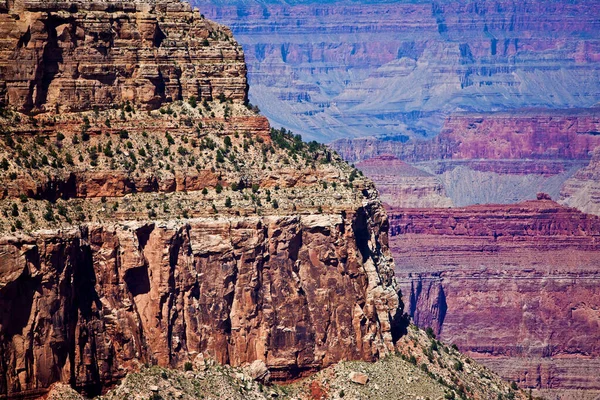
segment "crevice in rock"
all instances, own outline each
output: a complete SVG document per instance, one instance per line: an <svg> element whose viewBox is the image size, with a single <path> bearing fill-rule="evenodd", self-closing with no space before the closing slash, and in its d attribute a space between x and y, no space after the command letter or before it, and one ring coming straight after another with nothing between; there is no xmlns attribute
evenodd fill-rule
<svg viewBox="0 0 600 400"><path fill-rule="evenodd" d="M47 34L48 35L46 44L44 47L42 58L38 65L36 73L34 107L41 108L47 101L48 90L52 82L59 71L59 64L63 62L62 53L62 49L59 47L58 42L56 27L63 22L55 17L49 17L44 23Z"/></svg>
<svg viewBox="0 0 600 400"><path fill-rule="evenodd" d="M160 27L157 23L153 38L153 44L156 48L160 48L166 36Z"/></svg>
<svg viewBox="0 0 600 400"><path fill-rule="evenodd" d="M30 41L31 37L31 31L29 26L27 30L23 35L21 35L17 44L17 48L19 49L27 46Z"/></svg>

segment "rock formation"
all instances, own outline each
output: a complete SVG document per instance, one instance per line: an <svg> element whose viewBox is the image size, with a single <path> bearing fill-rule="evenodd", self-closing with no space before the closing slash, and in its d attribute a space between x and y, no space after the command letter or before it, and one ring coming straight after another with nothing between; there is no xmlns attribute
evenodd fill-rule
<svg viewBox="0 0 600 400"><path fill-rule="evenodd" d="M560 193L562 203L570 206L575 207L584 212L593 214L600 215L600 149L596 149L589 165L577 171L574 176L565 182Z"/></svg>
<svg viewBox="0 0 600 400"><path fill-rule="evenodd" d="M42 395L53 382L64 382L87 394L96 394L145 363L178 368L201 358L239 366L262 360L275 380L294 378L345 359L373 360L391 351L398 337L401 309L387 239L387 218L372 183L322 145L305 143L284 130L276 130L246 105L246 83L243 54L227 29L207 21L183 3L159 0L155 2L10 2L0 17L0 25L8 34L2 38L0 87L5 88L0 116L0 179L2 186L0 205L0 396Z"/></svg>
<svg viewBox="0 0 600 400"><path fill-rule="evenodd" d="M420 140L403 137L382 139L366 138L350 140L338 140L330 145L346 160L354 162L389 154L437 176L452 203L458 206L492 203L510 203L534 199L538 192L545 192L558 199L564 183L589 162L594 149L600 145L600 118L597 109L583 110L565 110L558 112L531 111L519 113L475 114L458 115L447 118L440 135L430 140ZM382 163L378 163L383 171L386 167ZM416 207L429 207L426 203ZM369 177L374 177L378 172L373 172Z"/></svg>
<svg viewBox="0 0 600 400"><path fill-rule="evenodd" d="M418 137L432 137L439 133L446 117L458 111L492 112L534 107L555 109L595 106L600 100L600 89L598 77L600 55L598 21L600 9L598 0L554 1L535 0L517 1L403 1L343 0L331 1L193 0L206 16L230 26L247 54L251 87L250 100L261 108L274 124L280 124L308 138L326 142L339 138L400 134Z"/></svg>
<svg viewBox="0 0 600 400"><path fill-rule="evenodd" d="M244 100L246 95L246 69L241 48L232 41L230 31L191 12L189 4L183 2L145 1L77 1L69 3L26 0L12 2L8 12L0 14L0 25L3 39L0 45L0 76L4 76L0 102L23 111L63 111L89 110L93 107L105 108L128 101L144 108L156 108L166 101L186 99L192 96L210 99L221 94L236 100Z"/></svg>
<svg viewBox="0 0 600 400"><path fill-rule="evenodd" d="M409 312L420 327L432 327L443 341L457 344L460 349L508 379L518 382L521 387L538 389L547 395L560 391L575 396L573 391L584 389L591 393L600 393L600 383L595 372L600 364L598 313L600 306L599 266L600 258L600 219L557 204L541 195L539 200L512 205L487 205L450 209L389 209L391 245L395 258L397 275L407 299Z"/></svg>

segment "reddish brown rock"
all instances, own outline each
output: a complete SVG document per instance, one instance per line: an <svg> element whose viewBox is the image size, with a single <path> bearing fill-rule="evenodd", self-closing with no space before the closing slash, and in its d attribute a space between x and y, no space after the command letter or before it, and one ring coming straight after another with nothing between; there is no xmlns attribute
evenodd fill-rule
<svg viewBox="0 0 600 400"><path fill-rule="evenodd" d="M60 3L27 0L10 3L9 12L0 14L0 30L3 39L0 45L0 102L25 111L88 110L94 107L105 108L128 101L146 108L155 108L164 102L185 99L191 96L210 99L222 94L231 99L245 99L247 90L243 52L231 38L230 30L206 20L184 2L153 1L143 2L108 1Z"/></svg>
<svg viewBox="0 0 600 400"><path fill-rule="evenodd" d="M44 232L31 237L5 238L1 246L3 264L0 291L2 341L0 390L7 394L46 387L57 381L69 382L80 389L92 394L144 363L175 367L192 360L201 353L222 363L240 365L263 359L275 379L287 378L323 367L344 359L374 359L392 349L392 326L398 299L393 287L391 269L376 259L367 240L379 239L382 220L367 221L363 210L343 217L338 215L262 217L189 221L184 224L129 224L118 226L90 226L63 232ZM357 239L356 232L369 232L372 238ZM384 218L381 212L370 217Z"/></svg>
<svg viewBox="0 0 600 400"><path fill-rule="evenodd" d="M596 109L569 112L557 111L551 114L536 111L508 114L455 115L447 118L440 134L431 140L410 140L406 141L380 140L369 138L349 140L339 140L330 144L342 157L350 162L355 162L390 153L403 161L416 162L437 160L470 161L470 165L477 170L507 173L536 173L555 174L565 168L560 166L563 160L589 160L594 149L600 145L600 118Z"/></svg>
<svg viewBox="0 0 600 400"><path fill-rule="evenodd" d="M509 205L490 205L451 209L390 209L391 244L402 289L409 303L409 312L420 327L431 326L443 341L457 344L461 350L478 359L508 379L517 381L521 387L558 390L600 390L600 383L595 372L600 358L600 331L598 323L600 304L600 242L600 219L546 200Z"/></svg>
<svg viewBox="0 0 600 400"><path fill-rule="evenodd" d="M197 369L209 359L239 367L262 361L275 381L293 378L343 360L373 360L392 351L402 313L387 236L388 221L371 181L359 177L350 182L354 170L324 146L304 144L285 131L271 131L268 121L245 105L247 86L242 52L228 30L208 21L181 1L162 1L11 2L8 12L0 12L0 99L7 107L0 109L0 181L3 187L0 208L0 398L41 394L55 382L67 383L85 394L96 394L146 363L177 368L195 360Z"/></svg>

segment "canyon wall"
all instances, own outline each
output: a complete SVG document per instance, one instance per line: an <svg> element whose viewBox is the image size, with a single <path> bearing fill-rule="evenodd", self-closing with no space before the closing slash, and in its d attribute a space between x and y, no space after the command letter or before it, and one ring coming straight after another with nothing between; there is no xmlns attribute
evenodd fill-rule
<svg viewBox="0 0 600 400"><path fill-rule="evenodd" d="M419 326L431 326L442 340L456 344L460 349L522 387L548 391L549 395L584 389L591 393L600 393L600 385L596 373L599 363L600 273L598 269L599 257L600 219L557 204L540 195L541 199L512 205L487 205L448 209L389 209L391 244L396 263L396 272L407 300L409 312Z"/></svg>
<svg viewBox="0 0 600 400"><path fill-rule="evenodd" d="M3 39L0 43L0 75L3 81L0 102L23 111L43 111L88 110L94 107L104 108L130 101L147 108L156 108L166 101L186 99L192 96L209 99L222 93L227 97L244 100L247 92L246 70L242 48L232 41L230 31L191 12L191 7L186 2L100 2L76 1L71 4L40 1L23 0L14 2L8 12L0 14L0 28Z"/></svg>
<svg viewBox="0 0 600 400"><path fill-rule="evenodd" d="M447 196L440 179L433 175L410 165L390 155L377 157L358 163L356 167L375 183L382 201L387 206L402 208L429 207L452 207L452 200Z"/></svg>
<svg viewBox="0 0 600 400"><path fill-rule="evenodd" d="M384 294L391 281L383 265L371 257L368 240L380 240L364 208L353 215L286 216L196 219L187 222L131 223L121 225L87 226L62 232L48 231L28 237L4 237L2 245L2 278L0 291L2 339L0 392L6 394L47 387L58 380L68 383L92 395L145 363L177 367L201 354L222 363L243 365L258 359L264 360L276 379L295 377L345 359L374 360L392 347L389 307L398 307L393 292ZM374 234L359 241L356 236Z"/></svg>
<svg viewBox="0 0 600 400"><path fill-rule="evenodd" d="M566 198L568 190L562 190L569 178L576 179L577 175L586 175L584 171L577 172L588 164L596 147L600 146L600 117L596 109L551 112L538 110L518 113L474 114L455 115L446 119L441 133L433 139L421 140L398 137L393 140L370 138L344 139L333 142L330 146L347 160L363 165L367 159L373 158L378 168L363 171L371 178L388 184L403 179L400 172L391 172L381 158L390 155L434 176L454 205L463 206L474 204L499 203L506 204L535 199L537 192L545 192L555 199ZM577 192L580 199L577 204L587 203L590 196L587 190ZM413 207L430 207L424 203ZM588 212L594 207L583 209Z"/></svg>
<svg viewBox="0 0 600 400"><path fill-rule="evenodd" d="M145 364L182 368L185 363L211 359L238 367L262 359L276 380L292 379L343 360L373 360L391 352L401 330L402 311L387 235L388 221L373 184L326 147L273 128L246 104L247 88L242 51L227 29L210 22L183 3L161 0L145 2L9 2L0 14L1 27L9 32L2 40L0 86L4 89L0 111L0 183L0 397L41 397L54 382L63 382L88 395L97 394ZM115 81L104 81L103 74L115 73Z"/></svg>
<svg viewBox="0 0 600 400"><path fill-rule="evenodd" d="M414 137L431 137L439 133L446 117L458 111L490 112L535 107L554 109L595 106L600 101L599 72L600 49L598 21L600 7L596 1L471 1L333 1L327 2L301 1L193 0L206 16L229 25L244 48L249 63L250 99L261 108L273 123L293 130L307 138L327 142L339 138L402 134Z"/></svg>

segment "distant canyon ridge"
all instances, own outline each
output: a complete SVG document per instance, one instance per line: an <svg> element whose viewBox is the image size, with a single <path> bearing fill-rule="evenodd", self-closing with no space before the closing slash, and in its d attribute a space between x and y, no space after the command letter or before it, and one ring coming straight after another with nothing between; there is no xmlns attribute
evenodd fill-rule
<svg viewBox="0 0 600 400"><path fill-rule="evenodd" d="M273 124L284 126L308 139L325 142L374 181L390 220L390 245L408 313L421 328L431 326L442 340L454 344L505 377L550 399L596 399L599 395L600 285L598 249L600 237L600 1L332 1L245 1L193 0L205 15L229 25L244 49L248 65L251 102L259 106Z"/></svg>
<svg viewBox="0 0 600 400"><path fill-rule="evenodd" d="M305 139L329 142L336 139L374 135L421 137L431 137L439 133L447 116L457 112L494 112L530 108L561 109L595 106L600 100L600 0L548 1L540 0L514 1L326 1L191 0L207 17L230 26L236 38L243 46L249 70L250 98L276 126L281 125L303 135Z"/></svg>

